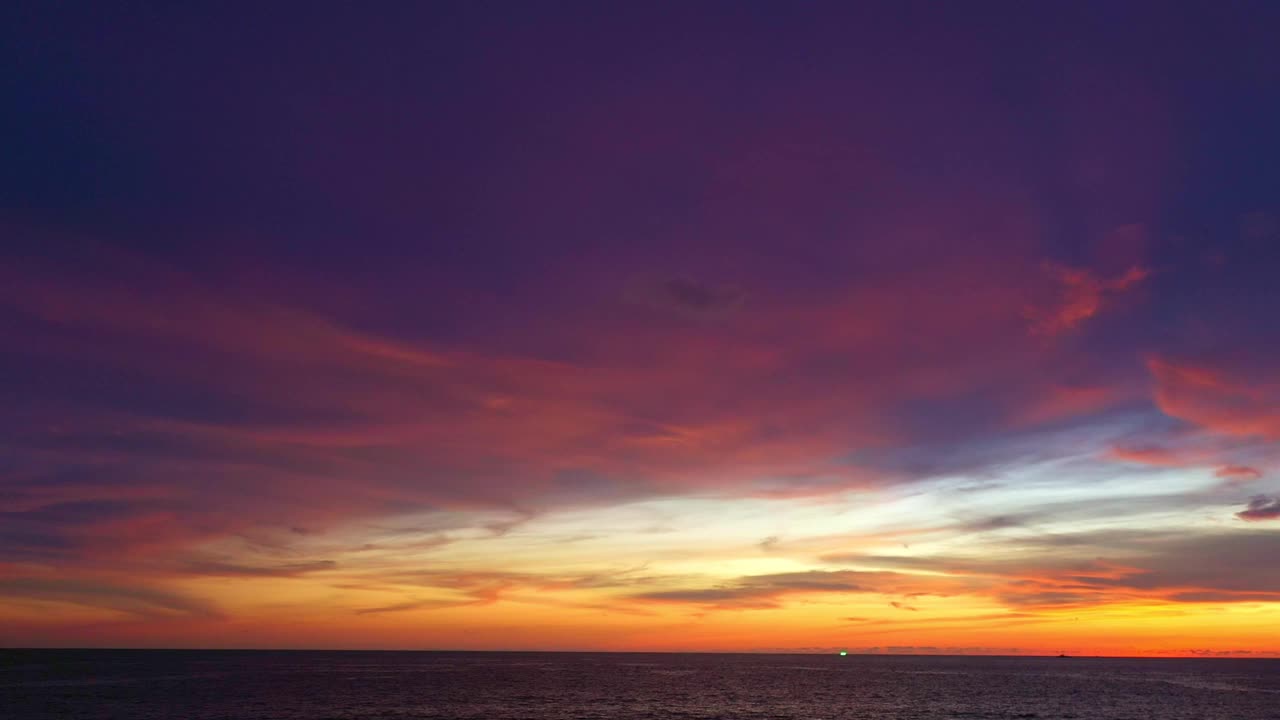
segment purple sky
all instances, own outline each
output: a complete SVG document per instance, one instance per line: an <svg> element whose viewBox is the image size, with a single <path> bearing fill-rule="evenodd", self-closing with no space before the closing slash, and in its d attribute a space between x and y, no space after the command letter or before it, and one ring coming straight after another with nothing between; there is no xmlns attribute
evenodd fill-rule
<svg viewBox="0 0 1280 720"><path fill-rule="evenodd" d="M527 647L643 647L641 640L597 637L627 613L660 613L645 632L676 639L710 610L781 611L801 646L823 627L793 603L872 593L909 638L933 639L910 598L930 593L981 615L1145 607L1206 614L1223 602L1255 619L1221 626L1222 650L1277 650L1249 633L1280 610L1280 577L1255 565L1280 549L1279 439L1280 64L1275 3L976 3L466 3L351 4L25 3L2 10L5 160L0 168L0 596L0 643L208 645L216 637L298 646L273 613L294 605L333 628L328 645L394 646L391 626L359 630L370 609L396 608L424 647L464 643L440 626L490 628L483 619L447 615L487 606L510 630L533 625L521 612L604 608L606 619L519 641ZM503 543L604 536L626 526L629 540L516 557ZM1109 652L1175 651L1136 632L1117 646L1102 614L1087 642ZM738 647L707 629L689 647ZM216 584L227 578L268 585L240 592Z"/></svg>

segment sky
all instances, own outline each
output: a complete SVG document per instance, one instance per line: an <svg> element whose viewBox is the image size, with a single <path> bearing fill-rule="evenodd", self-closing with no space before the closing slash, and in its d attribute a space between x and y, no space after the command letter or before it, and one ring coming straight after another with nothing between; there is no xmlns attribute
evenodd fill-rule
<svg viewBox="0 0 1280 720"><path fill-rule="evenodd" d="M603 650L1280 656L1280 81L1277 3L47 3L26 2L0 10L4 161L0 165L0 646Z"/></svg>

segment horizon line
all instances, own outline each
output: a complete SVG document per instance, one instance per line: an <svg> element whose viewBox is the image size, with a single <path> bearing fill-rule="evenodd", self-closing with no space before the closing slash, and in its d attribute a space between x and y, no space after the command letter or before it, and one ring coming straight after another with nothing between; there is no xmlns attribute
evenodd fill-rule
<svg viewBox="0 0 1280 720"><path fill-rule="evenodd" d="M1238 654L1135 655L1008 653L974 653L848 652L842 656L839 650L816 652L793 650L628 650L484 649L328 648L287 648L133 647L52 646L10 647L0 646L0 652L96 651L101 652L252 652L333 653L409 653L542 654L686 655L793 655L849 657L929 657L952 658L1013 658L1158 660L1162 659L1243 660L1280 660L1280 651L1274 652Z"/></svg>

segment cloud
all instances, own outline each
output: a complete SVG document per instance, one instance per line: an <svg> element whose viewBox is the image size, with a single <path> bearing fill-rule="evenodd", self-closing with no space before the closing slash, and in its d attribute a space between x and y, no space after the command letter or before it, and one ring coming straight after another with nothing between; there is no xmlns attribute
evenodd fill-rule
<svg viewBox="0 0 1280 720"><path fill-rule="evenodd" d="M1091 385L1083 384L1068 385L1064 384L1054 384L1043 389L1039 395L1029 400L1026 406L1012 418L1014 426L1032 426L1081 417L1105 410L1129 399L1133 392L1125 388L1096 384Z"/></svg>
<svg viewBox="0 0 1280 720"><path fill-rule="evenodd" d="M1206 364L1196 364L1159 357L1151 357L1147 364L1155 383L1155 403L1165 414L1200 426L1211 431L1225 435L1270 439L1280 438L1280 385L1268 378L1250 377L1247 373Z"/></svg>
<svg viewBox="0 0 1280 720"><path fill-rule="evenodd" d="M967 532L985 532L1024 527L1031 518L1027 516L1002 515L988 517L965 522L960 525L958 529Z"/></svg>
<svg viewBox="0 0 1280 720"><path fill-rule="evenodd" d="M920 591L965 592L991 597L1008 606L1021 608L1105 605L1137 600L1168 603L1269 601L1280 598L1280 566L1260 566L1252 559L1280 552L1280 536L1270 532L1245 531L1192 533L1136 531L1105 531L1013 539L989 544L984 555L889 556L851 553L829 555L823 559L834 564L881 568L891 574L899 571L936 573L932 587L921 583ZM1276 498L1259 497L1250 505L1260 508L1266 519L1280 517L1280 505Z"/></svg>
<svg viewBox="0 0 1280 720"><path fill-rule="evenodd" d="M1263 476L1259 470L1251 466L1235 465L1226 465L1219 468L1214 472L1214 476L1223 479L1230 485L1236 485L1245 484L1259 479Z"/></svg>
<svg viewBox="0 0 1280 720"><path fill-rule="evenodd" d="M1213 603L1217 604L1230 603L1255 603L1259 602L1272 603L1280 601L1280 594L1261 592L1245 592L1202 590L1183 592L1176 592L1164 598L1175 602L1198 603Z"/></svg>
<svg viewBox="0 0 1280 720"><path fill-rule="evenodd" d="M969 646L902 645L890 646L816 646L794 647L770 647L755 649L756 652L791 654L830 654L844 651L852 655L1018 655L1027 654L1026 650L1015 647Z"/></svg>
<svg viewBox="0 0 1280 720"><path fill-rule="evenodd" d="M1280 519L1280 497L1261 494L1250 497L1245 510L1236 513L1236 517L1248 521L1260 521Z"/></svg>
<svg viewBox="0 0 1280 720"><path fill-rule="evenodd" d="M715 285L697 282L684 278L669 278L660 280L636 281L627 294L632 300L652 307L698 316L714 315L736 310L744 303L746 296L742 289L729 285Z"/></svg>
<svg viewBox="0 0 1280 720"><path fill-rule="evenodd" d="M1134 447L1130 446L1114 446L1107 451L1106 457L1113 460L1129 463L1162 467L1180 467L1195 463L1203 460L1203 454L1194 450L1182 448L1169 448L1153 446Z"/></svg>
<svg viewBox="0 0 1280 720"><path fill-rule="evenodd" d="M736 608L755 609L779 607L782 597L799 594L842 593L864 593L881 592L881 586L899 577L896 573L846 571L815 571L745 576L717 587L656 591L631 594L629 598L647 601L696 604L724 608Z"/></svg>
<svg viewBox="0 0 1280 720"><path fill-rule="evenodd" d="M209 530L179 517L167 503L150 498L89 500L42 504L20 511L0 512L0 559L24 559L67 560L80 556L104 558L126 556L181 544L208 536Z"/></svg>
<svg viewBox="0 0 1280 720"><path fill-rule="evenodd" d="M1047 263L1043 270L1057 282L1058 296L1050 303L1040 306L1030 306L1024 311L1033 334L1052 337L1071 331L1098 314L1112 297L1135 287L1150 275L1150 270L1139 266L1131 267L1122 274L1112 278L1102 278L1088 269L1074 268Z"/></svg>
<svg viewBox="0 0 1280 720"><path fill-rule="evenodd" d="M564 574L495 570L419 571L385 568L377 575L379 582L390 586L428 588L450 592L458 596L457 604L490 604L512 592L551 593L565 591L630 588L661 583L666 579L646 573L647 565L610 568L576 574Z"/></svg>
<svg viewBox="0 0 1280 720"><path fill-rule="evenodd" d="M1188 433L1171 433L1175 442L1182 442L1180 446L1170 447L1150 445L1135 446L1131 445L1118 445L1110 447L1103 455L1107 459L1129 464L1173 468L1189 468L1219 465L1213 472L1213 476L1222 480L1226 486L1238 486L1262 478L1262 472L1251 466L1236 464L1221 464L1224 458L1236 451L1242 441L1210 435L1206 436L1198 431L1192 436L1187 438Z"/></svg>
<svg viewBox="0 0 1280 720"><path fill-rule="evenodd" d="M436 609L471 604L466 602L461 603L435 600L412 600L401 603L358 609L353 612L358 615L381 614L417 610L427 608Z"/></svg>
<svg viewBox="0 0 1280 720"><path fill-rule="evenodd" d="M209 603L174 592L137 585L122 585L85 579L18 578L0 578L0 595L44 601L63 602L95 608L117 611L144 618L157 618L178 616L208 618L221 618L221 613Z"/></svg>
<svg viewBox="0 0 1280 720"><path fill-rule="evenodd" d="M232 562L206 560L190 562L182 566L183 572L197 575L259 577L292 577L309 573L337 569L337 563L332 560L320 560L264 566L245 565Z"/></svg>
<svg viewBox="0 0 1280 720"><path fill-rule="evenodd" d="M1276 239L1280 234L1280 217L1270 211L1259 210L1242 214L1239 219L1239 229L1241 238L1248 241L1268 241Z"/></svg>
<svg viewBox="0 0 1280 720"><path fill-rule="evenodd" d="M913 606L897 601L892 601L888 604L895 608L902 610L915 612L919 610L917 607Z"/></svg>

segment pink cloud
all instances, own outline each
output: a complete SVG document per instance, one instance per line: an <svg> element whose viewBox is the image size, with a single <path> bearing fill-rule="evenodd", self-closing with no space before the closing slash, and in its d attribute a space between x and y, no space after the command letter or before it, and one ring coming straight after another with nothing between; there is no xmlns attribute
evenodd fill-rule
<svg viewBox="0 0 1280 720"><path fill-rule="evenodd" d="M1221 434L1269 439L1280 438L1280 386L1271 380L1246 378L1241 374L1211 366L1197 365L1153 356L1147 363L1155 382L1155 403L1167 415L1181 419Z"/></svg>
<svg viewBox="0 0 1280 720"><path fill-rule="evenodd" d="M1109 449L1105 455L1110 459L1130 463L1164 467L1179 467L1201 463L1206 459L1205 452L1194 449L1157 447L1151 446L1138 447L1124 446L1116 446Z"/></svg>
<svg viewBox="0 0 1280 720"><path fill-rule="evenodd" d="M1248 483L1261 478L1262 474L1259 470L1253 467L1240 465L1226 465L1217 469L1214 474L1216 477L1224 479L1227 483L1235 485Z"/></svg>
<svg viewBox="0 0 1280 720"><path fill-rule="evenodd" d="M1057 282L1057 298L1043 306L1030 306L1024 311L1033 334L1052 337L1074 330L1086 321L1098 315L1115 296L1135 287L1150 275L1150 270L1140 266L1131 267L1120 275L1109 278L1100 277L1091 270L1050 264L1046 264L1043 270Z"/></svg>

